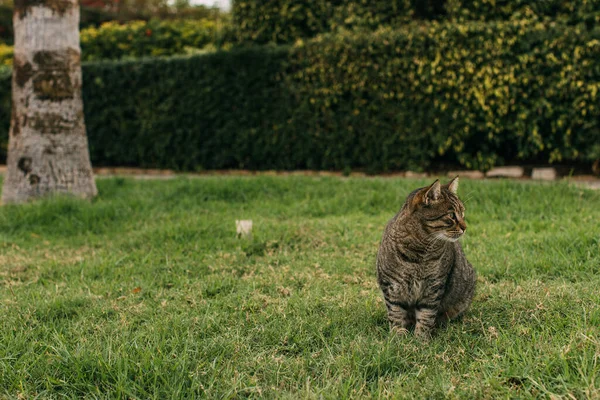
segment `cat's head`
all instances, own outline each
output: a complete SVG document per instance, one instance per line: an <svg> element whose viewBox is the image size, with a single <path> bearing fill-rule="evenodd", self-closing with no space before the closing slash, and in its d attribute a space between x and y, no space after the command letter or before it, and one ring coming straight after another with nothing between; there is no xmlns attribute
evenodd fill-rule
<svg viewBox="0 0 600 400"><path fill-rule="evenodd" d="M436 237L450 241L457 241L465 232L467 227L464 218L465 207L457 195L459 183L458 176L443 186L438 179L429 186L417 190L408 198L410 211L416 218L423 227L426 233L437 236Z"/></svg>

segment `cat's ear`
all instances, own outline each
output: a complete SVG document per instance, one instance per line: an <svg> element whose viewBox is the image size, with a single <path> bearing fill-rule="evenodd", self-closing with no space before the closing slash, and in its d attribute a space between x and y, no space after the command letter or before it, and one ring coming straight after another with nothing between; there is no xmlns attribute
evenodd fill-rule
<svg viewBox="0 0 600 400"><path fill-rule="evenodd" d="M441 185L439 181L440 180L437 180L431 184L428 188L424 189L424 193L422 199L424 204L428 205L429 204L436 201L440 198L441 194Z"/></svg>
<svg viewBox="0 0 600 400"><path fill-rule="evenodd" d="M447 185L445 185L448 189L450 191L455 194L457 194L457 192L459 185L459 178L457 175L455 178L450 181Z"/></svg>

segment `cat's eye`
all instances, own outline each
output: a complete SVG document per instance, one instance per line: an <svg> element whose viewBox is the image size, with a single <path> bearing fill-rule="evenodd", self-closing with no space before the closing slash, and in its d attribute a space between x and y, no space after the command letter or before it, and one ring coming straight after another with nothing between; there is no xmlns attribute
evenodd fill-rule
<svg viewBox="0 0 600 400"><path fill-rule="evenodd" d="M454 212L450 212L448 215L454 220L457 220L457 217L455 213Z"/></svg>

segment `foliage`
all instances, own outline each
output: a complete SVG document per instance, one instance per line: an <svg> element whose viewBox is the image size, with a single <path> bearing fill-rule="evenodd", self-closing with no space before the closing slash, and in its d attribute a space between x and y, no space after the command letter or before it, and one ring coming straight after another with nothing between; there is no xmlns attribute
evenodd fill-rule
<svg viewBox="0 0 600 400"><path fill-rule="evenodd" d="M11 43L13 35L12 22L12 8L0 5L0 42Z"/></svg>
<svg viewBox="0 0 600 400"><path fill-rule="evenodd" d="M80 37L83 61L162 56L210 51L223 47L229 47L234 38L231 27L227 21L200 20L152 20L148 21L131 21L125 24L116 21L103 23L100 27L89 27L80 31ZM12 65L13 47L0 43L0 65Z"/></svg>
<svg viewBox="0 0 600 400"><path fill-rule="evenodd" d="M403 169L428 169L440 161L483 170L507 162L588 161L600 157L600 114L598 98L600 78L597 56L600 46L600 30L561 24L519 20L506 22L451 24L434 23L398 30L383 29L373 33L350 32L321 36L290 48L257 47L197 56L133 61L84 64L84 103L93 164L130 165L186 170L236 168L261 169L358 169L374 172Z"/></svg>
<svg viewBox="0 0 600 400"><path fill-rule="evenodd" d="M169 180L98 179L99 196L92 203L61 198L17 206L0 207L1 256L0 325L0 397L13 398L328 398L546 398L598 398L600 394L600 290L600 238L598 229L600 193L560 184L547 185L463 180L459 192L467 201L467 235L460 241L479 275L477 293L470 311L461 320L449 323L425 346L412 336L400 337L390 334L375 276L375 256L383 228L411 190L431 182L422 180L307 177L215 177ZM254 221L252 241L235 238L235 219L248 218Z"/></svg>
<svg viewBox="0 0 600 400"><path fill-rule="evenodd" d="M83 92L91 156L94 164L133 165L191 170L205 168L281 168L282 158L279 153L285 143L291 142L300 147L292 138L277 138L272 132L278 121L289 115L293 105L281 82L277 80L287 54L286 50L249 49L196 56L138 60L117 63L106 62L83 65L84 88ZM296 163L303 156L291 157ZM290 162L288 167L296 166Z"/></svg>
<svg viewBox="0 0 600 400"><path fill-rule="evenodd" d="M149 21L133 21L126 24L115 22L108 22L97 28L84 29L80 33L82 52L82 59L89 60L117 59L150 56L165 56L184 53L194 50L198 50L210 45L214 48L223 46L228 38L228 25L218 21L206 20L170 20L164 21L153 20Z"/></svg>
<svg viewBox="0 0 600 400"><path fill-rule="evenodd" d="M11 66L12 64L13 52L13 47L2 43L0 43L0 66Z"/></svg>
<svg viewBox="0 0 600 400"><path fill-rule="evenodd" d="M97 8L81 6L80 15L80 29L84 29L88 27L96 27L105 22L117 19L117 15ZM12 23L13 9L12 4L6 4L4 5L0 4L0 41L10 44L13 44L13 30Z"/></svg>
<svg viewBox="0 0 600 400"><path fill-rule="evenodd" d="M202 21L210 21L219 27L227 26L227 29L231 30L228 25L230 18L229 14L223 12L216 8L201 6L189 6L182 5L178 7L177 1L173 7L166 3L157 8L152 7L144 8L143 0L135 0L135 4L128 1L121 1L114 5L108 6L104 9L93 6L81 5L80 14L80 31L89 28L97 28L104 23L113 21L111 28L116 24L127 24L134 21L145 21L155 19L159 21L164 20L174 21L170 24L165 21L165 26L171 25L172 29L182 24L185 31L193 28L194 21L198 23L197 28L202 31L207 30L207 24ZM9 44L13 44L13 36L12 17L13 11L12 4L3 6L0 1L0 41ZM187 22L180 24L181 19ZM92 3L97 4L97 1L93 0Z"/></svg>
<svg viewBox="0 0 600 400"><path fill-rule="evenodd" d="M150 15L152 18L163 19L190 19L197 20L206 19L216 21L228 20L229 16L229 13L216 7L210 7L198 4L190 5L188 0L176 0L173 2L169 1L169 7L161 9L155 14Z"/></svg>
<svg viewBox="0 0 600 400"><path fill-rule="evenodd" d="M456 20L479 20L486 21L531 18L545 18L560 19L575 23L598 24L600 15L600 0L577 0L573 1L557 0L546 0L542 1L536 0L446 0L446 9L450 17Z"/></svg>
<svg viewBox="0 0 600 400"><path fill-rule="evenodd" d="M103 0L104 8L111 11L115 16L113 19L123 22L132 20L164 19L209 19L214 20L219 19L228 14L216 7L211 7L199 4L194 4L189 0ZM97 7L99 0L91 0L87 1L82 1L82 4L90 3Z"/></svg>
<svg viewBox="0 0 600 400"><path fill-rule="evenodd" d="M80 30L90 27L98 27L103 23L111 21L116 19L117 17L115 14L98 8L92 7L86 7L82 5L80 9Z"/></svg>
<svg viewBox="0 0 600 400"><path fill-rule="evenodd" d="M490 21L498 21L516 19L544 19L549 18L565 20L572 24L584 23L591 27L600 23L600 0L579 0L575 1L555 0L373 0L337 0L333 1L317 0L300 1L280 0L269 1L255 0L234 0L233 5L233 20L238 32L238 41L245 43L291 43L299 39L312 37L320 33L335 32L341 28L374 30L383 27L399 28L414 20L443 20L464 22L473 20Z"/></svg>
<svg viewBox="0 0 600 400"><path fill-rule="evenodd" d="M11 112L11 84L12 70L0 64L0 163L5 164L8 146L8 134L10 126Z"/></svg>
<svg viewBox="0 0 600 400"><path fill-rule="evenodd" d="M355 155L348 155L353 164L374 166L377 170L406 166L406 162L395 163L405 158L412 158L423 167L437 155L447 157L470 168L488 168L499 162L521 160L549 162L562 160L591 159L600 156L597 145L600 141L600 113L598 98L600 86L600 69L596 60L600 47L600 30L588 31L581 27L567 27L560 24L518 20L492 23L442 24L435 23L404 30L381 30L373 34L353 33L323 36L295 47L291 59L295 69L292 75L295 91L307 106L305 118L311 120L312 134L337 141L368 142L368 146ZM384 154L367 156L379 148ZM370 162L359 162L360 157L369 157Z"/></svg>
<svg viewBox="0 0 600 400"><path fill-rule="evenodd" d="M232 16L234 24L237 28L238 40L242 42L263 43L290 43L299 38L312 37L320 33L334 30L340 28L361 27L374 29L382 25L396 24L407 19L408 15L412 13L411 0L341 0L329 1L325 0L303 1L276 0L272 1L238 0L233 2Z"/></svg>

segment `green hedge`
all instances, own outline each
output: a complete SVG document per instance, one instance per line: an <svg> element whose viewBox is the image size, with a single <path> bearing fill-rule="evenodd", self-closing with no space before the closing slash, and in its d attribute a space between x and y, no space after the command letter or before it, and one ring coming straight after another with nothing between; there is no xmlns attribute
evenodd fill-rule
<svg viewBox="0 0 600 400"><path fill-rule="evenodd" d="M269 134L276 119L288 114L292 108L289 94L282 90L282 83L276 79L282 71L283 62L288 53L286 49L247 49L238 51L213 53L202 56L178 57L129 61L87 63L83 64L83 97L86 123L93 165L119 165L170 168L181 170L240 167L257 168L263 166L274 168L279 166L281 154L273 153L282 146ZM10 89L0 92L0 131L2 135L0 148L5 147L10 114ZM0 76L0 87L10 87L9 76Z"/></svg>
<svg viewBox="0 0 600 400"><path fill-rule="evenodd" d="M561 19L574 23L584 22L598 24L600 14L600 0L446 0L446 12L452 19L465 21L470 20L478 20L485 21L519 19L526 17Z"/></svg>
<svg viewBox="0 0 600 400"><path fill-rule="evenodd" d="M234 0L232 7L233 22L240 42L263 43L289 43L301 38L309 38L321 33L333 31L342 28L362 27L372 29L388 25L396 25L408 20L415 12L415 8L412 3L427 5L419 8L423 17L434 19L441 11L434 5L443 3L439 0L316 0L301 1L279 0L266 1L256 0Z"/></svg>
<svg viewBox="0 0 600 400"><path fill-rule="evenodd" d="M130 165L187 170L225 168L276 169L362 169L372 172L407 168L418 169L435 167L438 162L458 163L471 168L488 168L496 164L519 161L549 162L590 160L600 157L600 64L596 61L600 48L600 30L529 21L512 21L499 23L429 24L406 30L381 30L371 34L348 33L322 36L290 48L253 48L189 57L120 62L89 63L84 65L84 103L92 158L94 165ZM6 127L9 110L4 90L1 94L0 126Z"/></svg>
<svg viewBox="0 0 600 400"><path fill-rule="evenodd" d="M412 157L424 168L436 158L459 162L467 167L487 169L495 164L520 160L547 162L566 160L589 160L600 156L600 113L598 97L600 86L600 30L587 31L584 27L567 27L560 24L529 21L510 21L493 23L433 24L400 31L384 30L371 34L350 33L324 36L294 48L292 58L297 67L292 77L296 86L295 92L309 104L305 117L314 123L311 133L328 137L343 134L343 140L371 143L352 157L352 162L380 169L408 166ZM376 157L373 151L385 151Z"/></svg>
<svg viewBox="0 0 600 400"><path fill-rule="evenodd" d="M221 52L200 56L135 61L86 64L83 69L85 114L92 161L97 165L127 165L194 170L205 168L271 168L282 167L282 154L277 152L285 146L272 132L272 128L293 110L290 97L279 78L287 53L285 49L247 49L239 51Z"/></svg>
<svg viewBox="0 0 600 400"><path fill-rule="evenodd" d="M383 27L399 28L414 20L443 20L464 22L473 20L490 21L504 21L512 19L561 19L572 24L585 23L590 27L600 24L600 0L576 0L572 1L560 0L336 0L332 1L320 0L274 0L270 1L256 0L234 0L232 11L239 41L245 43L292 43L298 39L309 38L321 33L335 32L341 28L374 30Z"/></svg>

